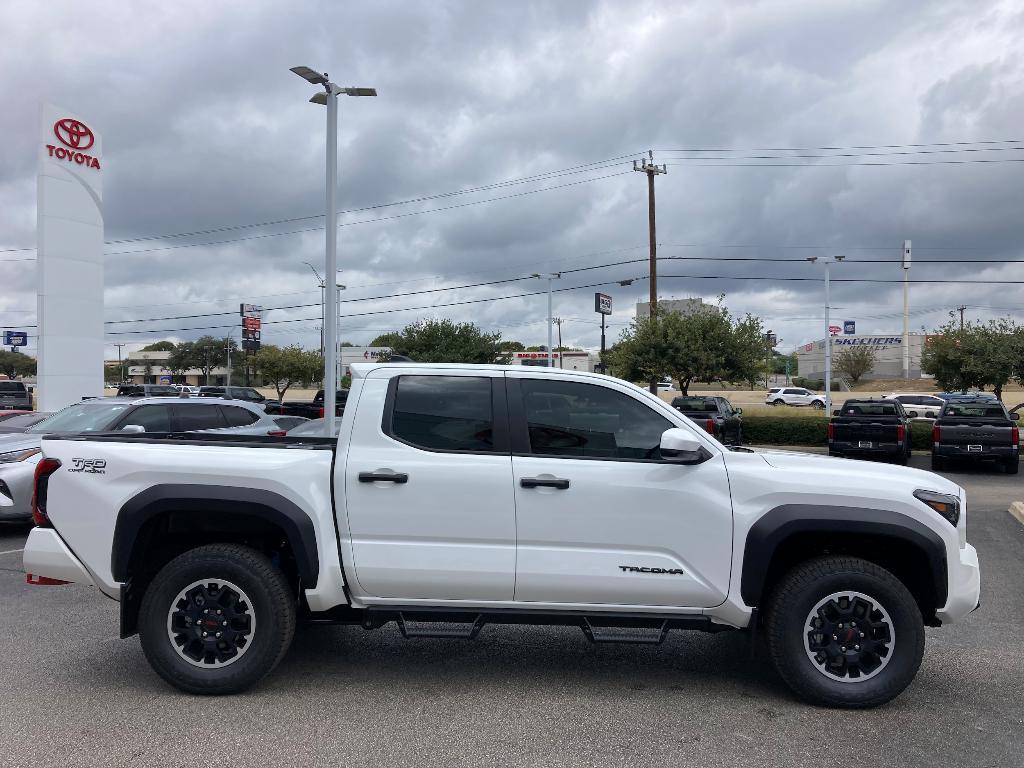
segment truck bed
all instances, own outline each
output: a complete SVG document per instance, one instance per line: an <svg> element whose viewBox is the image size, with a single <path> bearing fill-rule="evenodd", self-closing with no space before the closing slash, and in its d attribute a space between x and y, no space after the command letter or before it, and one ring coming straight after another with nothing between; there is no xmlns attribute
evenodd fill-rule
<svg viewBox="0 0 1024 768"><path fill-rule="evenodd" d="M58 440L77 442L126 442L140 444L223 446L227 447L292 449L305 450L334 450L336 446L336 438L324 436L277 436L238 434L191 432L159 432L139 433L114 432L73 435L48 435L43 437L43 441Z"/></svg>

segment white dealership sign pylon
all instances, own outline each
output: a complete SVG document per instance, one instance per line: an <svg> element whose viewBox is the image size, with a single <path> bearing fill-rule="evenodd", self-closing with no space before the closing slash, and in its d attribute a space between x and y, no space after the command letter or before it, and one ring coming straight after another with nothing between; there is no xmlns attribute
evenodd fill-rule
<svg viewBox="0 0 1024 768"><path fill-rule="evenodd" d="M103 252L104 226L102 206L102 138L92 125L72 113L49 104L42 105L37 192L37 308L38 340L38 409L53 411L86 397L103 395Z"/></svg>

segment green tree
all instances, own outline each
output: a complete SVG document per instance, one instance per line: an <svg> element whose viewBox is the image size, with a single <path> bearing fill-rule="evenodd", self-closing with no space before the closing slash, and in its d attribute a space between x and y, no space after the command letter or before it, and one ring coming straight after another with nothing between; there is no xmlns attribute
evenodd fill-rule
<svg viewBox="0 0 1024 768"><path fill-rule="evenodd" d="M850 385L856 385L861 378L872 369L876 361L877 355L875 348L867 346L855 346L844 349L835 356L833 366L836 372L845 378Z"/></svg>
<svg viewBox="0 0 1024 768"><path fill-rule="evenodd" d="M406 326L400 333L389 339L392 343L387 344L395 354L405 355L418 362L450 362L486 364L493 363L501 358L500 333L486 334L473 323L456 323L447 319L437 320L424 320Z"/></svg>
<svg viewBox="0 0 1024 768"><path fill-rule="evenodd" d="M140 351L150 351L173 352L177 345L173 341L162 340L143 347Z"/></svg>
<svg viewBox="0 0 1024 768"><path fill-rule="evenodd" d="M376 337L370 342L369 346L374 347L394 347L396 343L400 342L402 338L402 334L396 331L382 334Z"/></svg>
<svg viewBox="0 0 1024 768"><path fill-rule="evenodd" d="M667 374L679 381L680 389L686 395L691 382L756 381L763 371L765 364L765 347L763 325L760 319L750 315L735 321L721 302L715 310L686 315L660 309L655 318L638 317L606 356L618 375L635 381L649 381Z"/></svg>
<svg viewBox="0 0 1024 768"><path fill-rule="evenodd" d="M293 385L299 382L308 382L316 379L317 371L322 369L322 359L318 351L312 352L303 349L297 345L291 345L283 348L272 345L264 345L252 356L253 365L266 382L274 386L277 393L278 399L282 399L286 391Z"/></svg>
<svg viewBox="0 0 1024 768"><path fill-rule="evenodd" d="M923 347L921 369L935 378L938 386L947 391L965 391L973 387L981 389L991 387L996 396L1001 398L1003 388L1013 378L1020 380L1024 373L1024 331L1009 318L998 318L984 323L967 321L962 328L952 319L936 330Z"/></svg>
<svg viewBox="0 0 1024 768"><path fill-rule="evenodd" d="M10 378L29 376L35 375L37 370L37 364L35 358L24 353L16 353L5 350L0 350L0 373L6 374Z"/></svg>
<svg viewBox="0 0 1024 768"><path fill-rule="evenodd" d="M123 370L123 367L117 363L109 363L104 365L104 382L108 382L121 383Z"/></svg>

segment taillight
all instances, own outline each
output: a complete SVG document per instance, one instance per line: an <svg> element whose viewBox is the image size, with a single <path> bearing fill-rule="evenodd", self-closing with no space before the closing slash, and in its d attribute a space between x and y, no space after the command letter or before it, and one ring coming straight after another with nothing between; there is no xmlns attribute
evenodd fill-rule
<svg viewBox="0 0 1024 768"><path fill-rule="evenodd" d="M287 432L284 430L272 430L267 432L268 436L286 436Z"/></svg>
<svg viewBox="0 0 1024 768"><path fill-rule="evenodd" d="M48 478L61 467L61 461L51 458L45 458L39 461L35 469L32 500L31 505L33 522L37 527L52 527L46 512Z"/></svg>
<svg viewBox="0 0 1024 768"><path fill-rule="evenodd" d="M709 417L706 422L706 431L710 434L714 435L714 419Z"/></svg>
<svg viewBox="0 0 1024 768"><path fill-rule="evenodd" d="M322 407L319 410L319 417L322 418L325 416L325 409L326 408Z"/></svg>
<svg viewBox="0 0 1024 768"><path fill-rule="evenodd" d="M933 444L938 444L940 441L940 427L938 424L934 424L932 431L932 440Z"/></svg>
<svg viewBox="0 0 1024 768"><path fill-rule="evenodd" d="M827 438L830 442L834 440L834 424L830 422L827 426Z"/></svg>
<svg viewBox="0 0 1024 768"><path fill-rule="evenodd" d="M905 438L905 426L901 424L897 426L897 442L903 442Z"/></svg>
<svg viewBox="0 0 1024 768"><path fill-rule="evenodd" d="M1011 441L1013 445L1019 445L1019 426L1013 425L1011 433L1012 437L1012 441Z"/></svg>

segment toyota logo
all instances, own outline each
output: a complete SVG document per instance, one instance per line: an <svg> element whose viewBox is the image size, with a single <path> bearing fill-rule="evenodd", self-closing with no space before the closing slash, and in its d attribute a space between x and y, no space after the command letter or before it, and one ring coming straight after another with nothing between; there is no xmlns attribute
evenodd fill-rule
<svg viewBox="0 0 1024 768"><path fill-rule="evenodd" d="M86 125L79 121L71 118L64 118L56 122L53 129L55 135L59 141L68 147L79 150L89 149L94 144L95 138L93 132Z"/></svg>

